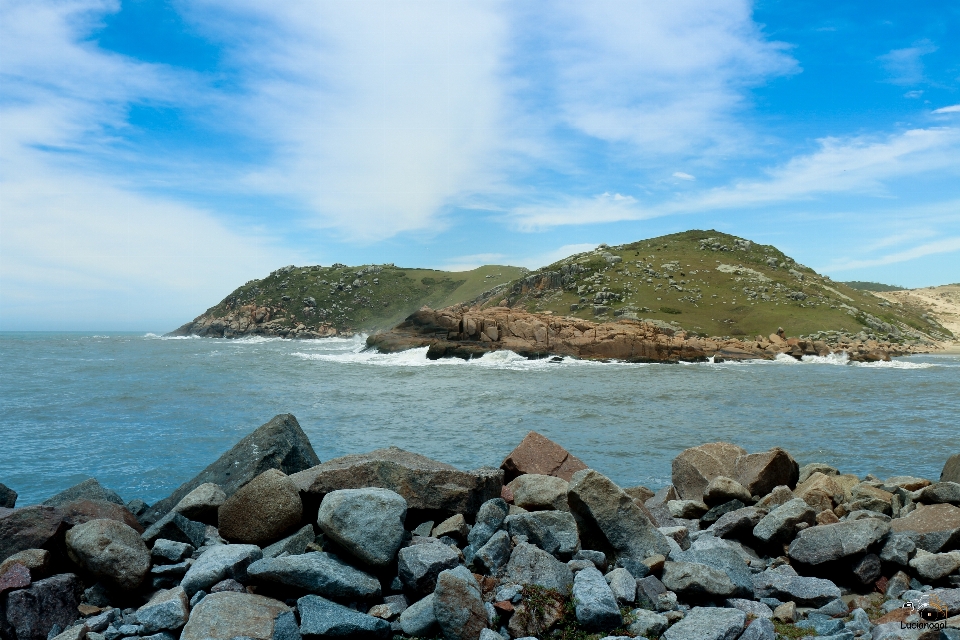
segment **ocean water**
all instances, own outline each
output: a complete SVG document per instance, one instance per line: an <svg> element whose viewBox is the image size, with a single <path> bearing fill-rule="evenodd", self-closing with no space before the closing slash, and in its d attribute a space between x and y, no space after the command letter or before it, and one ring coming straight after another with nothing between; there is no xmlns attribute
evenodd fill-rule
<svg viewBox="0 0 960 640"><path fill-rule="evenodd" d="M364 351L363 338L292 341L269 338L226 340L191 338L166 339L152 334L0 333L0 481L20 492L19 506L33 504L92 475L127 499L141 498L150 503L169 494L251 431L280 412L295 414L322 460L393 445L465 468L498 464L530 429L541 432L623 486L642 484L655 488L669 483L671 461L683 448L718 440L732 441L752 452L781 445L802 463L821 461L855 474L938 476L946 457L960 450L960 356L914 356L889 363L851 364L842 356L746 363L650 365L577 361L529 361L509 352L492 353L473 361L427 361L424 349L389 355Z"/></svg>

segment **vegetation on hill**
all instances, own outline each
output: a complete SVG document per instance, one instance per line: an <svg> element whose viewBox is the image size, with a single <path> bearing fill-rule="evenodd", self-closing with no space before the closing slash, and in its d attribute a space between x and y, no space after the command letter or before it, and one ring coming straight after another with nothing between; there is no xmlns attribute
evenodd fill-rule
<svg viewBox="0 0 960 640"><path fill-rule="evenodd" d="M841 283L851 288L863 291L880 292L899 291L905 289L903 287L874 282L860 281L847 281Z"/></svg>

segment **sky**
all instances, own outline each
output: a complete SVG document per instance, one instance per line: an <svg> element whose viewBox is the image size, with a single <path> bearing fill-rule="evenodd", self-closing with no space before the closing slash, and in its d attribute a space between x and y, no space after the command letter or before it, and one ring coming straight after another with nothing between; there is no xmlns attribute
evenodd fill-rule
<svg viewBox="0 0 960 640"><path fill-rule="evenodd" d="M305 1L0 0L0 330L170 330L200 314L238 286L282 266L379 263L461 270L492 262L537 268L575 252L691 229L714 229L778 247L798 261L838 280L867 280L914 287L960 282L960 4L951 0L858 2L709 0L537 2L394 0Z"/></svg>

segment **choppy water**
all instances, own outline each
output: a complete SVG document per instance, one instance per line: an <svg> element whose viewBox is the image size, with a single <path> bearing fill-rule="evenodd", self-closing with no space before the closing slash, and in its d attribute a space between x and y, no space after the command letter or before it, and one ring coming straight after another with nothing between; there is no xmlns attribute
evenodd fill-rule
<svg viewBox="0 0 960 640"><path fill-rule="evenodd" d="M748 363L649 365L573 361L528 361L505 351L471 361L426 361L424 349L389 355L364 352L362 339L303 341L257 338L237 340L165 339L149 334L62 334L0 333L0 481L20 492L19 506L35 503L92 475L127 499L155 501L198 472L250 431L280 412L296 415L321 459L394 445L466 468L497 464L530 429L544 433L623 486L638 484L659 487L669 482L670 461L683 448L722 439L755 451L782 445L802 463L821 460L857 474L938 476L946 457L960 450L960 356L920 356L869 365L850 364L840 357Z"/></svg>

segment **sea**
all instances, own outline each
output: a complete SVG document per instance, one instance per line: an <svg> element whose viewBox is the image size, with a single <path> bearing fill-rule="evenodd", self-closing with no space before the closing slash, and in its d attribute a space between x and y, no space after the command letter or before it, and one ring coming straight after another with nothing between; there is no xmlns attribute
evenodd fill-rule
<svg viewBox="0 0 960 640"><path fill-rule="evenodd" d="M139 498L149 503L162 499L259 426L281 412L295 415L321 460L394 445L466 469L498 465L531 429L544 434L622 486L645 485L655 489L670 483L671 460L685 448L722 439L754 452L780 446L801 463L826 462L844 473L938 477L947 456L960 451L960 356L922 355L869 364L852 363L843 355L735 363L639 364L563 360L527 360L511 352L490 353L474 360L427 361L425 348L389 355L367 350L363 336L305 341L258 337L241 339L169 338L150 333L26 333L0 332L0 481L19 493L18 507L33 504L92 476L127 500Z"/></svg>

